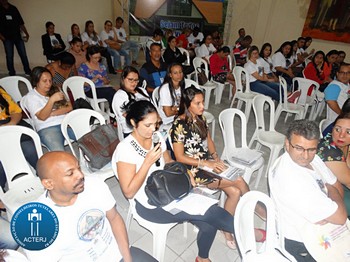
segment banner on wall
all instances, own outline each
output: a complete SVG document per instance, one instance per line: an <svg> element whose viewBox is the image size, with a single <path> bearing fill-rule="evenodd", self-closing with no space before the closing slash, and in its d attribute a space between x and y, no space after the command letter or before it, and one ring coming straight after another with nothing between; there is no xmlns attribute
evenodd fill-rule
<svg viewBox="0 0 350 262"><path fill-rule="evenodd" d="M350 43L350 0L338 0L334 1L330 0L311 0L307 16L305 22L302 35L303 37L309 36L316 39L320 39L332 41L336 41L341 42Z"/></svg>

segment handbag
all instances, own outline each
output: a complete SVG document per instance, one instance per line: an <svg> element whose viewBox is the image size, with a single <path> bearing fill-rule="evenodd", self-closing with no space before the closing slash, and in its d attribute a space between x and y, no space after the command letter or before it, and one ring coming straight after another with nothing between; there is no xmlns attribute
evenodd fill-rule
<svg viewBox="0 0 350 262"><path fill-rule="evenodd" d="M146 186L145 187L145 192L148 197L148 204L155 206L160 207L164 206L177 199L181 199L188 195L192 187L189 175L188 175L186 166L184 164L177 162L173 162L165 165L163 170L156 170L148 177Z"/></svg>
<svg viewBox="0 0 350 262"><path fill-rule="evenodd" d="M338 261L350 261L350 222L348 218L347 221L344 225L337 225L329 223L323 225L319 225L308 222L306 222L300 231L305 246L315 260L319 262Z"/></svg>
<svg viewBox="0 0 350 262"><path fill-rule="evenodd" d="M200 67L198 67L196 68L197 72L198 84L201 85L203 85L207 83L208 81L208 79L206 75L204 70Z"/></svg>
<svg viewBox="0 0 350 262"><path fill-rule="evenodd" d="M87 162L89 168L93 171L99 170L111 161L112 156L119 142L118 135L118 129L111 124L105 125L99 125L94 129L77 140L78 146L81 150L83 156Z"/></svg>

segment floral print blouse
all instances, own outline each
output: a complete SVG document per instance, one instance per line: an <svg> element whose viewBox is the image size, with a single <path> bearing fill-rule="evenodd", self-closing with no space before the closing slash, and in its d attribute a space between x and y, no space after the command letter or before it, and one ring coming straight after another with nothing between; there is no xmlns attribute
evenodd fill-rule
<svg viewBox="0 0 350 262"><path fill-rule="evenodd" d="M341 149L338 148L335 144L332 139L332 134L328 133L326 136L321 139L318 145L318 151L317 153L320 158L325 162L330 161L337 161L346 162L346 157Z"/></svg>

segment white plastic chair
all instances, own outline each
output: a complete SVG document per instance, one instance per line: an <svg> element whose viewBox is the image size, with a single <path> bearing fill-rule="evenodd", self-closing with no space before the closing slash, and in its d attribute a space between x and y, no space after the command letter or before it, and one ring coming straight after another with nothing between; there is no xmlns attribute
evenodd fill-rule
<svg viewBox="0 0 350 262"><path fill-rule="evenodd" d="M214 141L215 135L215 122L216 124L215 117L210 112L206 111L204 111L203 115L206 119L208 124L210 124L213 126L211 127L212 131L211 136L213 141ZM189 79L185 79L185 88L190 87L192 85L194 85L197 89L201 89L199 84L198 83L194 81Z"/></svg>
<svg viewBox="0 0 350 262"><path fill-rule="evenodd" d="M183 64L184 66L188 66L191 65L190 56L189 51L183 48L179 47L178 47L181 53L186 55L186 59L187 58L185 62ZM193 72L187 75L186 77L187 79L191 79L194 74L195 76L195 71L193 71Z"/></svg>
<svg viewBox="0 0 350 262"><path fill-rule="evenodd" d="M287 85L286 81L283 77L279 76L279 81L280 83L279 88L280 100L275 113L275 127L277 123L281 113L286 112L287 113L284 122L286 122L288 115L289 114L296 114L294 119L302 119L304 116L304 112L305 108L299 104L289 103L287 97ZM282 96L283 93L283 98Z"/></svg>
<svg viewBox="0 0 350 262"><path fill-rule="evenodd" d="M262 156L249 166L241 163L232 159L232 153L242 152L248 150L255 151L248 148L246 140L246 133L247 127L246 118L244 114L241 110L233 108L229 108L222 111L219 116L219 122L221 129L224 143L224 147L221 159L226 160L230 165L239 167L245 171L243 177L247 184L249 184L251 176L253 172L258 171L257 178L255 184L255 188L257 188L260 180L263 173L264 160ZM240 136L235 133L234 124L235 126L235 116L241 120L240 123L241 127L240 132ZM241 137L240 141L241 147L236 147L236 138Z"/></svg>
<svg viewBox="0 0 350 262"><path fill-rule="evenodd" d="M30 124L33 128L36 132L37 131L35 126L34 121L27 108L28 108L28 103L30 103L30 101L29 101L27 96L23 96L21 100L20 101L20 105L23 111L27 117Z"/></svg>
<svg viewBox="0 0 350 262"><path fill-rule="evenodd" d="M216 92L215 103L216 104L220 104L222 98L222 94L225 87L227 84L229 87L229 101L232 97L232 86L230 82L226 81L225 83L221 83L214 80L211 81L219 86L218 87L215 91ZM232 60L230 56L227 57L227 58L229 66L229 72L233 71L232 70Z"/></svg>
<svg viewBox="0 0 350 262"><path fill-rule="evenodd" d="M26 87L28 92L32 89L32 86L30 82L27 78L20 76L7 76L9 77L4 77L0 79L0 85L12 98L15 102L19 102L22 98L23 97L20 91L20 83L22 82L24 83Z"/></svg>
<svg viewBox="0 0 350 262"><path fill-rule="evenodd" d="M134 199L129 199L129 208L127 216L125 223L127 231L129 231L132 219L135 219L139 225L151 232L153 237L153 251L152 255L160 262L164 262L166 261L164 257L166 245L166 241L168 233L172 228L179 223L170 223L164 224L154 223L147 220L138 215L136 211ZM117 165L115 162L112 166L113 171L117 179L119 180L117 169ZM187 232L187 223L185 223L186 227Z"/></svg>
<svg viewBox="0 0 350 262"><path fill-rule="evenodd" d="M258 261L264 262L271 261L275 262L284 261L289 261L296 262L295 258L286 251L284 247L284 238L280 229L281 229L273 200L270 197L263 193L258 191L250 191L243 195L238 203L235 213L234 225L236 242L241 252L243 262L254 262ZM258 202L259 202L265 205L267 213L266 222L266 240L263 246L258 251L255 239L254 227L255 208Z"/></svg>
<svg viewBox="0 0 350 262"><path fill-rule="evenodd" d="M293 78L293 90L295 90L294 87L298 82L298 88L301 92L300 96L298 100L297 104L301 105L305 107L303 119L304 117L305 119L309 106L311 106L311 110L309 114L309 120L315 120L317 112L317 108L318 106L323 100L324 99L320 100L316 97L316 95L320 86L318 83L312 80L300 77L297 77ZM311 86L314 86L313 92L312 92L311 96L307 96L308 91Z"/></svg>
<svg viewBox="0 0 350 262"><path fill-rule="evenodd" d="M249 119L252 105L253 98L258 95L258 93L252 92L250 90L249 74L243 67L239 66L235 66L232 72L235 79L236 88L236 92L232 99L232 101L230 107L233 107L233 105L236 98L238 101L237 108L241 110L242 102L245 102L245 113L247 121L248 123ZM242 79L242 75L244 75L245 79L245 86L243 86Z"/></svg>
<svg viewBox="0 0 350 262"><path fill-rule="evenodd" d="M39 136L36 132L31 129L22 126L18 126L5 126L0 128L0 145L1 143L0 157L6 176L8 187L8 189L5 193L0 186L0 198L6 207L7 211L7 216L10 221L17 208L26 203L33 201L43 193L44 189L38 177L33 172L33 170L26 160L22 151L21 144L21 136L24 134L30 137L33 141L38 158L40 158L43 154Z"/></svg>
<svg viewBox="0 0 350 262"><path fill-rule="evenodd" d="M82 154L81 150L79 148L79 156L75 151L71 142L68 135L68 127L70 127L73 131L77 140L87 133L93 129L93 124L91 127L90 122L91 118L96 118L100 125L105 124L105 118L100 113L90 109L77 109L68 113L63 120L61 124L61 129L62 133L70 148L74 156L79 159L82 170L85 175L95 176L103 180L103 181L113 176L112 168L110 163L109 163L101 169L97 171L93 172L90 170L85 159Z"/></svg>
<svg viewBox="0 0 350 262"><path fill-rule="evenodd" d="M105 119L109 122L110 112L108 103L106 99L102 98L97 98L96 89L95 84L89 79L84 77L78 76L72 76L74 77L70 77L65 80L62 86L62 90L66 96L66 97L70 97L68 95L68 90L69 88L73 96L74 100L81 98L85 99L90 102L90 103L94 110L99 112L104 115ZM84 85L87 84L90 86L92 93L92 98L87 97L84 91ZM105 110L105 105L107 105L107 107Z"/></svg>
<svg viewBox="0 0 350 262"><path fill-rule="evenodd" d="M331 121L326 118L326 119L321 120L319 124L320 136L320 138L323 138L322 132L330 125L332 121Z"/></svg>
<svg viewBox="0 0 350 262"><path fill-rule="evenodd" d="M275 108L274 103L270 97L263 95L257 95L253 100L253 110L255 115L256 123L256 129L249 144L250 149L254 141L257 141L256 149L260 149L261 145L267 146L271 150L270 155L266 169L266 175L268 171L271 164L278 156L280 151L284 148L285 137L286 136L274 130L275 116L274 117ZM269 112L267 112L269 115L269 123L268 130L265 126L264 109L264 105L269 105Z"/></svg>
<svg viewBox="0 0 350 262"><path fill-rule="evenodd" d="M209 106L211 91L218 87L217 86L217 85L210 81L209 81L203 85L200 85L200 88L205 91L205 109L207 110ZM204 71L208 79L209 79L209 73L208 66L205 60L199 57L195 57L193 61L193 65L195 70L195 80L198 84L198 73L197 68L201 68L201 65L204 64Z"/></svg>

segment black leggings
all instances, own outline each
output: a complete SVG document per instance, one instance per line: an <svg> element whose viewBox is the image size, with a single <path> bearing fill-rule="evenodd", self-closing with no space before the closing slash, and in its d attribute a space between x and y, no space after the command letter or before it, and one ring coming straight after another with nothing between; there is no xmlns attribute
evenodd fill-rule
<svg viewBox="0 0 350 262"><path fill-rule="evenodd" d="M135 201L136 203L136 210L139 215L143 218L149 221L162 224L163 223L179 223L187 221L197 226L199 230L197 237L197 244L199 251L198 255L202 258L208 258L210 249L214 240L217 230L222 230L226 232L234 233L233 222L233 216L221 207L214 205L209 208L204 215L191 215L187 213L183 212L173 215L161 208L149 209L142 206L139 202Z"/></svg>

